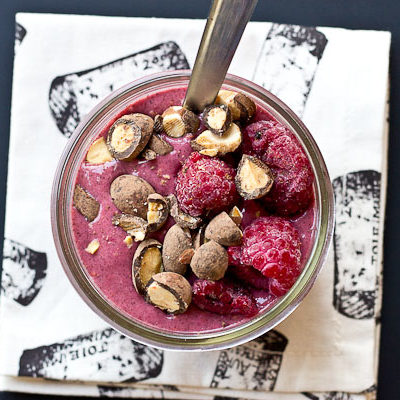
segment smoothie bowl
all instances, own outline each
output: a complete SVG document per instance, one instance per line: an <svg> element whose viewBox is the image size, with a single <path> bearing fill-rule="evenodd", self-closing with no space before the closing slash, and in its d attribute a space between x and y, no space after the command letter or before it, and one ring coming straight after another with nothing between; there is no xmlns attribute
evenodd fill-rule
<svg viewBox="0 0 400 400"><path fill-rule="evenodd" d="M115 329L142 343L171 350L209 350L227 348L250 340L271 329L290 314L309 291L325 259L333 231L333 194L327 170L319 150L307 129L289 108L266 90L242 78L228 75L215 103L198 115L181 107L190 77L190 70L148 76L124 86L105 99L82 121L69 141L58 166L53 187L51 211L53 235L60 260L70 281L86 303Z"/></svg>

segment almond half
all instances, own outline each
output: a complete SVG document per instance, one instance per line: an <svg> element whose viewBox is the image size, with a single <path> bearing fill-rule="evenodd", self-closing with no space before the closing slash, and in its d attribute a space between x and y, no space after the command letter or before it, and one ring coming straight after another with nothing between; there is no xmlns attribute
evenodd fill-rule
<svg viewBox="0 0 400 400"><path fill-rule="evenodd" d="M169 214L169 207L167 202L165 198L161 195L157 193L153 193L148 196L147 201L148 206L147 217L148 226L149 232L153 232L159 230L163 226L167 219Z"/></svg>
<svg viewBox="0 0 400 400"><path fill-rule="evenodd" d="M97 216L99 212L100 208L100 203L89 193L85 190L78 184L77 184L74 191L73 198L73 204L78 211L91 223Z"/></svg>
<svg viewBox="0 0 400 400"><path fill-rule="evenodd" d="M162 270L161 243L153 239L148 239L140 243L135 252L132 264L132 273L133 283L138 293L143 294L145 290L145 287L153 275L161 272Z"/></svg>
<svg viewBox="0 0 400 400"><path fill-rule="evenodd" d="M107 162L114 160L110 152L107 147L105 140L103 137L101 137L94 141L87 152L86 161L91 164L103 164Z"/></svg>
<svg viewBox="0 0 400 400"><path fill-rule="evenodd" d="M213 133L209 129L203 132L195 139L191 143L192 148L197 151L201 154L209 156L221 156L234 151L239 147L242 141L242 136L240 128L236 124L232 123L229 129L225 132L223 136L219 136Z"/></svg>
<svg viewBox="0 0 400 400"><path fill-rule="evenodd" d="M218 104L223 104L229 107L234 121L239 120L242 122L248 122L252 118L256 111L256 106L253 100L243 94L232 91L226 90L220 90L216 98L215 103Z"/></svg>
<svg viewBox="0 0 400 400"><path fill-rule="evenodd" d="M259 199L268 193L272 186L274 181L272 173L268 166L262 162L262 161L255 157L247 155L243 155L237 169L237 173L235 178L235 182L238 192L244 199L249 200Z"/></svg>
<svg viewBox="0 0 400 400"><path fill-rule="evenodd" d="M167 135L175 138L180 137L190 132L195 133L198 129L200 125L200 121L197 115L191 111L184 108L180 106L172 106L167 108L162 115L162 123L164 131Z"/></svg>
<svg viewBox="0 0 400 400"><path fill-rule="evenodd" d="M177 224L183 228L196 229L202 223L202 219L199 217L194 217L188 214L183 212L180 208L177 200L175 195L171 194L167 196L167 203L168 201L171 216L172 216Z"/></svg>
<svg viewBox="0 0 400 400"><path fill-rule="evenodd" d="M229 128L232 122L232 117L231 112L228 106L223 104L218 105L211 105L205 108L203 112L203 121L206 127L212 132L220 136L224 135Z"/></svg>
<svg viewBox="0 0 400 400"><path fill-rule="evenodd" d="M107 147L114 158L123 161L130 161L136 158L145 147L150 139L153 132L154 122L152 118L144 114L136 113L122 116L122 117L115 121L109 130L107 136Z"/></svg>
<svg viewBox="0 0 400 400"><path fill-rule="evenodd" d="M148 226L147 221L139 217L127 214L118 214L113 216L112 220L112 224L120 227L126 232L133 237L136 242L144 240L147 234L148 230Z"/></svg>
<svg viewBox="0 0 400 400"><path fill-rule="evenodd" d="M192 297L192 290L188 281L181 275L171 272L163 272L153 276L150 280L146 287L146 301L167 313L174 314L179 314L185 312L191 303Z"/></svg>

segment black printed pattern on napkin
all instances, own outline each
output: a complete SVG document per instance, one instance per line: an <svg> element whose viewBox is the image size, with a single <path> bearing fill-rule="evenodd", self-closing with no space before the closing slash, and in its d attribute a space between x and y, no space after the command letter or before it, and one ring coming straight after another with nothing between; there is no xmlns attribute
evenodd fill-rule
<svg viewBox="0 0 400 400"><path fill-rule="evenodd" d="M188 69L189 65L186 57L176 43L171 40L153 47L91 69L59 76L52 81L49 93L49 106L58 128L66 137L70 137L83 116L89 112L95 105L114 90L142 76L157 72L172 70Z"/></svg>
<svg viewBox="0 0 400 400"><path fill-rule="evenodd" d="M4 241L3 262L3 271L1 281L1 290L6 297L14 300L24 306L29 305L37 295L42 287L47 273L47 257L46 253L40 252L29 248L23 244L6 238Z"/></svg>
<svg viewBox="0 0 400 400"><path fill-rule="evenodd" d="M212 399L215 400L247 400L244 398L230 397L222 396L216 396Z"/></svg>
<svg viewBox="0 0 400 400"><path fill-rule="evenodd" d="M317 393L312 393L304 392L303 395L307 398L311 400L352 400L355 398L349 393L341 392L337 392Z"/></svg>
<svg viewBox="0 0 400 400"><path fill-rule="evenodd" d="M253 77L253 81L261 85L286 102L297 115L302 116L308 96L311 90L312 85L317 68L327 43L327 39L325 35L314 27L307 27L294 25L276 24L273 23L264 43L258 59Z"/></svg>
<svg viewBox="0 0 400 400"><path fill-rule="evenodd" d="M249 390L273 390L275 386L281 364L283 353L288 343L288 339L276 330L272 330L261 337L246 344L221 351L217 363L210 386L212 388L217 388L232 389L240 387Z"/></svg>
<svg viewBox="0 0 400 400"><path fill-rule="evenodd" d="M377 287L377 270L379 242L380 189L381 173L371 170L365 170L349 173L333 180L336 208L336 223L333 242L334 246L334 261L335 265L333 303L338 312L347 317L355 319L367 319L374 318L374 312Z"/></svg>
<svg viewBox="0 0 400 400"><path fill-rule="evenodd" d="M135 397L135 392L139 388L131 387L119 387L115 386L99 385L98 388L99 393L99 397L109 397L114 398L112 397L123 398L131 398ZM165 397L165 391L170 392L179 392L179 388L174 385L155 385L151 384L151 398L164 399Z"/></svg>
<svg viewBox="0 0 400 400"><path fill-rule="evenodd" d="M163 351L137 343L118 333L114 329L109 328L104 330L96 331L86 335L80 335L62 342L31 349L25 350L20 358L19 369L19 376L69 380L79 380L81 376L88 380L120 382L136 382L155 377L160 374L163 364Z"/></svg>
<svg viewBox="0 0 400 400"><path fill-rule="evenodd" d="M15 45L16 47L20 45L25 37L27 32L25 28L20 24L17 22L16 21L15 28Z"/></svg>

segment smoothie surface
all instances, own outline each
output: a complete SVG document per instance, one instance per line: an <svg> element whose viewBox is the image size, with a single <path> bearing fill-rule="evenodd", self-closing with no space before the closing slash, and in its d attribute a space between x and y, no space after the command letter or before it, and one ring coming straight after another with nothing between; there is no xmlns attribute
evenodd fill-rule
<svg viewBox="0 0 400 400"><path fill-rule="evenodd" d="M150 161L139 159L127 162L115 160L99 165L93 165L83 161L76 178L76 183L82 186L101 204L99 213L96 219L90 223L72 206L71 217L74 240L81 260L94 284L107 300L122 312L132 318L159 330L187 333L221 330L244 322L252 318L241 315L221 315L201 310L192 303L186 313L175 315L169 315L149 304L136 291L132 283L132 258L139 243L134 243L130 249L124 242L127 233L119 227L112 224L112 216L119 212L110 197L110 185L115 178L124 174L137 175L151 184L157 193L165 196L174 192L177 173L192 151L190 141L195 137L192 133L179 138L172 138L163 134L163 139L172 145L174 150L170 153ZM167 107L182 104L187 89L181 88L173 88L152 94L140 99L115 116L98 136L105 136L112 123L122 115L132 113L143 113L152 117L163 112ZM307 211L298 217L290 219L298 231L301 242L302 259L303 267L311 251L315 234L315 210L312 204ZM242 230L258 216L269 215L259 202L251 200L246 201L242 199L239 207L243 213ZM256 299L261 312L276 302L276 297L265 291L248 287ZM167 231L175 223L170 215L164 227L148 236L162 242ZM253 121L274 119L264 110L258 106ZM93 239L98 239L100 246L95 254L90 254L84 250ZM199 133L206 128L201 124ZM224 158L229 162L229 156Z"/></svg>

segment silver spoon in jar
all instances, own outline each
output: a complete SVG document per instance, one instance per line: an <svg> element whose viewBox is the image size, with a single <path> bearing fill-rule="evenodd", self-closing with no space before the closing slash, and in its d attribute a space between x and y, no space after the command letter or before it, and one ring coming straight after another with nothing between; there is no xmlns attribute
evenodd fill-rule
<svg viewBox="0 0 400 400"><path fill-rule="evenodd" d="M196 58L188 88L184 102L184 107L194 111L201 112L208 105L213 103L223 82L244 30L253 12L258 0L214 0L209 15Z"/></svg>

